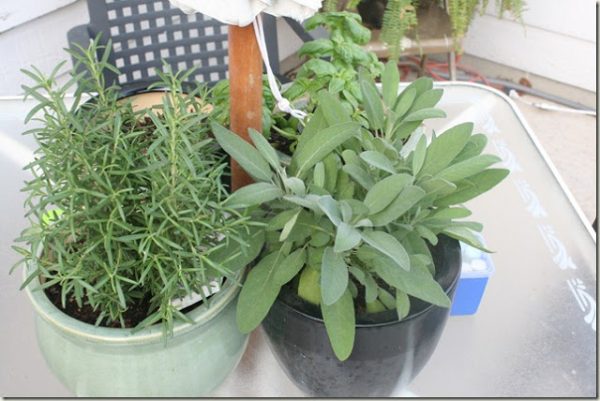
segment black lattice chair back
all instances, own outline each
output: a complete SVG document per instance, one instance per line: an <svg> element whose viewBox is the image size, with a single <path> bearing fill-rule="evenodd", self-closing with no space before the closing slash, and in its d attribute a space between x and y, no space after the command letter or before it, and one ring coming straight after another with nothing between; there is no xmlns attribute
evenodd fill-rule
<svg viewBox="0 0 600 401"><path fill-rule="evenodd" d="M197 67L189 79L208 83L215 82L226 78L228 69L228 26L201 14L188 15L171 6L168 0L87 0L90 22L87 28L89 36L93 38L102 31L102 41L105 45L110 37L112 41L111 61L121 72L120 76L109 72L106 77L108 82L115 82L122 86L126 86L142 82L147 83L158 80L156 70L163 70L163 60L167 62L173 72Z"/></svg>

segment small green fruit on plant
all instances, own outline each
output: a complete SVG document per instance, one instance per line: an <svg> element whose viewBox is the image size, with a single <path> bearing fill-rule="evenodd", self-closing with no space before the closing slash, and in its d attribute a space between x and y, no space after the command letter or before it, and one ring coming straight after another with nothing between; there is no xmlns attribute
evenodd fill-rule
<svg viewBox="0 0 600 401"><path fill-rule="evenodd" d="M359 121L354 119L336 96L324 91L319 94L318 106L303 130L289 164L284 162L266 140L255 131L249 132L255 148L219 125L213 125L214 136L221 145L257 182L231 194L226 204L233 208L252 208L267 225L267 242L259 262L250 272L241 292L237 311L240 330L249 332L260 324L284 285L292 282L301 298L319 305L334 352L341 361L348 358L353 348L356 315L396 309L399 320L409 315L411 297L444 307L450 307L449 298L434 278L435 269L429 247L437 244L439 235L445 235L483 249L473 232L483 229L479 223L462 220L472 213L461 204L491 189L507 176L508 170L489 167L500 160L495 156L482 154L487 138L481 134L473 134L473 123L460 124L429 140L420 127L425 119L445 117L445 112L434 107L443 95L441 89L434 89L430 79L418 79L398 94L399 78L396 66L390 62L383 73L381 92L365 71L360 74L359 85L362 98Z"/></svg>

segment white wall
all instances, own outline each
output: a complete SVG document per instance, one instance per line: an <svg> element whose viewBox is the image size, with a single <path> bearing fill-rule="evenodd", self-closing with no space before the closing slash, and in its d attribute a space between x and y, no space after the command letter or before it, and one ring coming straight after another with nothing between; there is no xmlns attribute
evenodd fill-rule
<svg viewBox="0 0 600 401"><path fill-rule="evenodd" d="M0 95L18 95L22 93L21 85L27 81L19 69L28 68L33 64L44 72L50 72L54 66L63 60L68 59L68 55L62 49L67 47L66 33L71 27L89 22L87 8L84 0L22 0L18 1L0 0ZM65 72L70 66L70 62L64 66Z"/></svg>
<svg viewBox="0 0 600 401"><path fill-rule="evenodd" d="M596 92L596 0L527 0L527 10L523 16L525 26L508 18L498 19L493 0L484 15L474 20L464 41L464 48L466 53L584 89Z"/></svg>

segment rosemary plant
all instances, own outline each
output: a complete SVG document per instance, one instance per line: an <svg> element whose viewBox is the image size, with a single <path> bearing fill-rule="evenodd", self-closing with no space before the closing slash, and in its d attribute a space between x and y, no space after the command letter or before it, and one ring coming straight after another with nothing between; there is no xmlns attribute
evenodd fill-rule
<svg viewBox="0 0 600 401"><path fill-rule="evenodd" d="M165 334L171 332L175 320L188 320L172 301L194 293L203 294L204 287L225 277L235 281L239 272L261 249L261 233L247 217L223 204L228 195L227 158L210 135L201 90L190 93L183 93L182 83L191 72L160 74L162 81L156 84L168 93L156 108L137 110L130 99L120 99L120 87L106 85L103 74L105 68L117 72L116 68L108 63L109 48L100 48L96 39L89 48L73 53L85 70L63 85L57 84L56 75L59 65L48 77L34 67L24 73L34 81L33 86L24 86L26 95L38 102L26 118L37 122L37 126L26 133L34 136L39 145L34 160L26 167L34 177L25 184L27 217L31 223L17 241L27 245L15 247L32 271L22 286L39 279L43 289L59 285L62 307L73 301L80 307L88 304L97 314L96 324L145 327L162 321ZM124 315L131 306L142 302L147 303L147 316L140 322L125 322ZM72 101L66 96L69 91L76 93Z"/></svg>

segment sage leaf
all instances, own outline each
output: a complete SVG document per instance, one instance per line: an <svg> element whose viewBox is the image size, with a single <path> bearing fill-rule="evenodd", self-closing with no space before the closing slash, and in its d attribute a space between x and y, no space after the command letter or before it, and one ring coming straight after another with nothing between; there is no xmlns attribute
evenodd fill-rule
<svg viewBox="0 0 600 401"><path fill-rule="evenodd" d="M363 169L357 165L353 164L344 164L343 171L347 173L352 179L364 188L368 190L373 187L375 183L372 177Z"/></svg>
<svg viewBox="0 0 600 401"><path fill-rule="evenodd" d="M441 98L443 94L443 89L431 89L422 93L415 101L411 109L411 112L427 108L432 108L438 103Z"/></svg>
<svg viewBox="0 0 600 401"><path fill-rule="evenodd" d="M272 173L267 162L254 147L227 129L218 124L213 122L211 125L215 138L221 147L251 176L258 181L270 182Z"/></svg>
<svg viewBox="0 0 600 401"><path fill-rule="evenodd" d="M323 254L321 268L321 280L320 284L321 288L321 296L322 304L331 305L337 301L343 295L347 288L348 284L348 268L341 254L334 252L333 248L327 246Z"/></svg>
<svg viewBox="0 0 600 401"><path fill-rule="evenodd" d="M283 193L280 188L279 188L273 184L263 182L250 184L235 191L225 200L224 205L233 209L245 208L265 203L281 197Z"/></svg>
<svg viewBox="0 0 600 401"><path fill-rule="evenodd" d="M359 231L355 228L344 222L342 222L338 225L335 239L334 250L336 253L340 253L349 250L353 248L359 244L361 240L361 235Z"/></svg>
<svg viewBox="0 0 600 401"><path fill-rule="evenodd" d="M361 235L363 240L369 245L380 252L389 257L401 268L407 271L410 270L410 259L403 245L392 235L382 231L363 231Z"/></svg>
<svg viewBox="0 0 600 401"><path fill-rule="evenodd" d="M382 130L384 126L384 119L385 117L381 98L375 85L364 69L359 72L359 82L360 88L363 98L363 106L367 115L369 123L369 128L372 130Z"/></svg>
<svg viewBox="0 0 600 401"><path fill-rule="evenodd" d="M367 257L375 271L387 284L401 290L412 296L433 304L444 307L450 307L451 303L449 298L437 281L434 280L430 272L426 269L420 269L414 266L409 273L402 269L398 269L395 263L388 257L382 254L375 252L367 252ZM365 258L365 254L363 251L359 257Z"/></svg>
<svg viewBox="0 0 600 401"><path fill-rule="evenodd" d="M399 321L403 319L409 314L410 310L410 300L407 294L403 291L396 289L396 308Z"/></svg>
<svg viewBox="0 0 600 401"><path fill-rule="evenodd" d="M371 274L369 273L365 273L365 301L366 303L370 303L374 302L377 298L378 294L378 288L379 288L375 280Z"/></svg>
<svg viewBox="0 0 600 401"><path fill-rule="evenodd" d="M279 241L283 242L287 239L290 233L294 227L301 211L302 210L298 210L284 225L279 238Z"/></svg>
<svg viewBox="0 0 600 401"><path fill-rule="evenodd" d="M442 207L463 203L476 197L485 192L486 192L498 184L509 175L509 171L505 169L487 169L475 175L456 183L458 188L455 192L437 200L436 199L435 206Z"/></svg>
<svg viewBox="0 0 600 401"><path fill-rule="evenodd" d="M311 168L340 145L357 134L360 128L360 124L353 122L345 122L336 124L322 130L319 134L312 137L298 149L294 153L291 163L291 168L293 172L297 177L302 178L306 173ZM303 141L302 135L300 135L299 144Z"/></svg>
<svg viewBox="0 0 600 401"><path fill-rule="evenodd" d="M492 251L488 250L479 240L468 228L462 227L449 227L443 230L442 233L447 235L462 242L475 248L483 251L488 253L492 253Z"/></svg>
<svg viewBox="0 0 600 401"><path fill-rule="evenodd" d="M426 174L435 175L449 165L450 163L459 153L464 148L470 137L473 127L473 123L463 123L451 128L432 140L430 145L427 150L427 154L422 169L421 174Z"/></svg>
<svg viewBox="0 0 600 401"><path fill-rule="evenodd" d="M366 194L364 201L365 207L366 205L369 210L370 215L375 214L381 211L389 205L401 192L408 184L412 183L413 178L407 174L396 174L387 177L373 185Z"/></svg>
<svg viewBox="0 0 600 401"><path fill-rule="evenodd" d="M382 76L382 91L383 99L385 104L388 108L392 109L395 102L398 96L398 90L400 78L397 63L393 61L388 61L385 66Z"/></svg>
<svg viewBox="0 0 600 401"><path fill-rule="evenodd" d="M326 330L333 350L337 358L341 361L346 360L350 355L354 346L355 330L355 315L353 299L349 290L346 290L342 296L334 304L328 305L321 303L321 309Z"/></svg>
<svg viewBox="0 0 600 401"><path fill-rule="evenodd" d="M248 333L256 328L264 318L273 304L279 293L281 286L277 285L273 279L274 271L277 269L284 257L282 248L278 251L274 252L264 257L255 267L251 269L241 290L237 306L237 319L238 327L242 333Z"/></svg>
<svg viewBox="0 0 600 401"><path fill-rule="evenodd" d="M413 88L405 88L397 99L394 107L394 111L397 117L397 121L401 120L401 119L408 111L411 107L415 99L416 95L416 90Z"/></svg>
<svg viewBox="0 0 600 401"><path fill-rule="evenodd" d="M390 205L380 212L370 216L369 218L372 222L374 226L384 226L399 219L402 215L412 208L415 204L425 196L425 191L417 186L411 185L403 190Z"/></svg>
<svg viewBox="0 0 600 401"><path fill-rule="evenodd" d="M319 187L324 188L325 186L325 167L323 162L318 162L315 166L313 170L313 183Z"/></svg>
<svg viewBox="0 0 600 401"><path fill-rule="evenodd" d="M377 151L365 151L360 154L360 158L366 162L370 165L374 167L390 173L395 175L396 171L392 162L383 154Z"/></svg>
<svg viewBox="0 0 600 401"><path fill-rule="evenodd" d="M412 166L413 175L417 176L421 169L423 165L425 159L427 147L427 141L425 137L426 136L422 136L417 143L417 144L413 153Z"/></svg>
<svg viewBox="0 0 600 401"><path fill-rule="evenodd" d="M327 196L322 196L318 199L317 204L322 212L323 211L334 225L339 225L341 221L341 215L336 201L330 196L326 195Z"/></svg>
<svg viewBox="0 0 600 401"><path fill-rule="evenodd" d="M277 268L274 272L273 277L274 283L280 286L284 285L293 279L300 271L306 262L307 253L305 248L301 248L293 252L286 257Z"/></svg>
<svg viewBox="0 0 600 401"><path fill-rule="evenodd" d="M480 172L491 165L500 162L500 158L494 155L479 155L474 157L449 166L440 172L437 177L453 182L458 181L462 179L467 178Z"/></svg>
<svg viewBox="0 0 600 401"><path fill-rule="evenodd" d="M272 167L276 171L281 169L280 161L276 151L262 134L251 128L250 127L249 132L250 137L256 148L263 157Z"/></svg>
<svg viewBox="0 0 600 401"><path fill-rule="evenodd" d="M446 113L443 110L434 108L425 108L409 113L403 120L405 123L410 122L420 122L426 119L438 118L442 118L446 117Z"/></svg>

